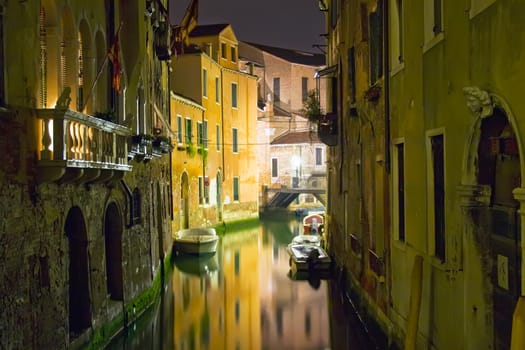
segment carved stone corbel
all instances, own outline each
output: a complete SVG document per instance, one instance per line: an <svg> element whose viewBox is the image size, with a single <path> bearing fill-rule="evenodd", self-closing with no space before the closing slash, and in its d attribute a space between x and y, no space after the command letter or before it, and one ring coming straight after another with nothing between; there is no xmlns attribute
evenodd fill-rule
<svg viewBox="0 0 525 350"><path fill-rule="evenodd" d="M465 96L468 107L476 117L483 118L490 116L493 112L494 105L491 97L487 91L482 90L477 87L464 87L463 92Z"/></svg>

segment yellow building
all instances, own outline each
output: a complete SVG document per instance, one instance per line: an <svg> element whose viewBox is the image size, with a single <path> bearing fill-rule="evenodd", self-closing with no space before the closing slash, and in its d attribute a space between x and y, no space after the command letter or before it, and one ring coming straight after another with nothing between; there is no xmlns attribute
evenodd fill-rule
<svg viewBox="0 0 525 350"><path fill-rule="evenodd" d="M258 216L258 181L256 165L257 119L257 85L255 76L238 71L237 40L231 26L227 24L198 26L189 34L190 45L172 61L172 92L191 100L203 107L204 115L197 117L203 126L203 142L207 144L207 153L204 167L196 176L203 176L202 187L190 188L190 193L203 193L205 198L199 207L201 214L195 222L190 221L190 225L215 224L225 221L236 221ZM199 144L199 127L195 126L190 137L193 143ZM173 123L176 117L172 110L172 129L177 130ZM174 173L174 179L183 175ZM184 137L189 138L187 132Z"/></svg>

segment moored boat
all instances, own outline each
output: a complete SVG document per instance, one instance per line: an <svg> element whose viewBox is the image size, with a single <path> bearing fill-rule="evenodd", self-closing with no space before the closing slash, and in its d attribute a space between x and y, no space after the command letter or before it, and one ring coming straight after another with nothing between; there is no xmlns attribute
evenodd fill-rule
<svg viewBox="0 0 525 350"><path fill-rule="evenodd" d="M290 266L293 274L297 273L298 271L311 272L331 270L332 263L331 259L324 249L319 246L308 244L290 244L288 247L288 251L290 255Z"/></svg>
<svg viewBox="0 0 525 350"><path fill-rule="evenodd" d="M174 247L177 252L189 254L212 254L216 252L219 237L218 237L214 228L191 228L178 231L174 236Z"/></svg>
<svg viewBox="0 0 525 350"><path fill-rule="evenodd" d="M304 234L321 234L324 223L324 216L320 213L313 213L315 214L310 214L304 217L303 220L303 228Z"/></svg>
<svg viewBox="0 0 525 350"><path fill-rule="evenodd" d="M321 236L317 235L298 235L293 238L291 243L292 245L299 244L310 244L318 246L321 246Z"/></svg>

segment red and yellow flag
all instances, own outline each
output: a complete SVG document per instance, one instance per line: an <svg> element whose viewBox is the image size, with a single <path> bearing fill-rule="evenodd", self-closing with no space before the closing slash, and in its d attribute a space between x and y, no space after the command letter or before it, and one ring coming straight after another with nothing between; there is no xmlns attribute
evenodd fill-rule
<svg viewBox="0 0 525 350"><path fill-rule="evenodd" d="M119 36L119 31L117 31L112 44L108 53L108 57L112 65L112 85L119 95L121 92L121 63L120 59Z"/></svg>

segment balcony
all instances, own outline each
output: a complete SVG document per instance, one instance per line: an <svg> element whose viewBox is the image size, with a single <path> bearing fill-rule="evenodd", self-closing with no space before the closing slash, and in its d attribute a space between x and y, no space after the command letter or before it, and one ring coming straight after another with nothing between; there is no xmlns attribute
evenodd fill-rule
<svg viewBox="0 0 525 350"><path fill-rule="evenodd" d="M132 171L132 166L128 165L127 142L130 130L124 126L67 109L40 109L35 112L40 121L38 125L39 137L37 141L38 159L37 181L42 184L51 182L80 184L87 183L108 183L121 179L126 171Z"/></svg>

